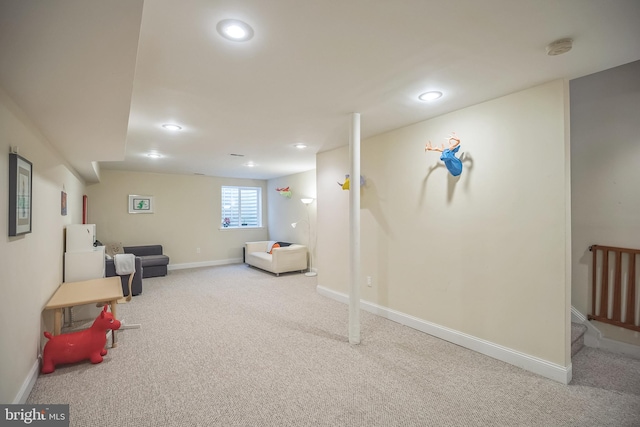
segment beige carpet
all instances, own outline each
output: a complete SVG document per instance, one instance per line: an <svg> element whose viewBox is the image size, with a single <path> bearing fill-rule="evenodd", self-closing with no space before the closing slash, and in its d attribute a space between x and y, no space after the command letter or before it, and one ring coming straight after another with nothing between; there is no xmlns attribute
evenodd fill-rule
<svg viewBox="0 0 640 427"><path fill-rule="evenodd" d="M144 293L118 309L121 318L130 323L142 323L142 328L119 332L119 347L110 351L102 364L92 365L88 363L59 367L55 373L39 377L27 403L69 403L72 426L344 426L640 426L640 393L632 379L618 389L585 382L566 386L362 311L362 345L352 347L347 340L348 306L320 296L315 289L317 279L298 274L275 276L243 265L173 271L165 278L144 279ZM640 361L628 360L621 375L628 378L640 378ZM576 380L589 374L574 372Z"/></svg>

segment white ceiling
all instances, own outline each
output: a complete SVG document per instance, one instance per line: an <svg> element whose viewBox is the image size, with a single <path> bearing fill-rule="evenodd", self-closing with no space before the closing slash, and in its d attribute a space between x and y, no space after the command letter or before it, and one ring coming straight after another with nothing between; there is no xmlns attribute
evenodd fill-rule
<svg viewBox="0 0 640 427"><path fill-rule="evenodd" d="M43 0L0 0L0 85L88 182L96 182L95 161L104 169L112 169L266 179L314 169L316 153L348 144L350 113L360 112L364 138L559 78L576 78L640 59L640 0L440 0L363 0L321 1L281 0L145 0ZM225 18L241 19L251 25L256 33L250 41L241 43L225 40L216 33L216 23ZM551 41L566 37L574 38L574 48L564 56L546 56L545 48ZM431 89L444 92L444 97L430 104L419 101L417 95ZM184 128L178 132L167 132L160 125L175 122ZM146 157L151 150L163 154L161 160ZM309 145L305 151L293 147L298 141ZM242 166L249 161L256 162L253 168Z"/></svg>

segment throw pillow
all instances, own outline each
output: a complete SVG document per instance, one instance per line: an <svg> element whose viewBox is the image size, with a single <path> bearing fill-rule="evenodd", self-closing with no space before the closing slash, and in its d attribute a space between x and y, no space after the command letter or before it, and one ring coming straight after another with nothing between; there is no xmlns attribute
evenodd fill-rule
<svg viewBox="0 0 640 427"><path fill-rule="evenodd" d="M268 241L267 244L266 252L269 253L271 253L272 248L276 241Z"/></svg>
<svg viewBox="0 0 640 427"><path fill-rule="evenodd" d="M112 257L116 254L125 254L122 243L108 243L106 244L105 245L105 252L106 254L111 256Z"/></svg>
<svg viewBox="0 0 640 427"><path fill-rule="evenodd" d="M277 243L275 243L272 247L272 248L269 253L270 254L272 254L273 249L278 248L281 246Z"/></svg>

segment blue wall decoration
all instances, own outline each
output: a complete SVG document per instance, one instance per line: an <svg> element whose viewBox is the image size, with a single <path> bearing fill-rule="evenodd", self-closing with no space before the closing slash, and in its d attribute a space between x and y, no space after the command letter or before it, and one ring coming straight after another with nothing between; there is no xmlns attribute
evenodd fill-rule
<svg viewBox="0 0 640 427"><path fill-rule="evenodd" d="M455 132L453 132L447 139L450 148L445 148L444 144L440 147L432 147L431 140L425 147L425 151L437 151L442 153L440 158L444 163L449 172L454 176L459 176L462 172L463 167L462 162L459 158L455 157L455 154L460 150L460 139L456 137Z"/></svg>

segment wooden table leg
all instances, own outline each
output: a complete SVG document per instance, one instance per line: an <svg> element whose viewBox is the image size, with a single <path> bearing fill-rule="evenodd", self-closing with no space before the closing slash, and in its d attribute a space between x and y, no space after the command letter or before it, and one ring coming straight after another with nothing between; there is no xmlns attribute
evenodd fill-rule
<svg viewBox="0 0 640 427"><path fill-rule="evenodd" d="M54 310L54 328L53 335L60 335L61 331L62 323L62 314L63 308L58 308Z"/></svg>
<svg viewBox="0 0 640 427"><path fill-rule="evenodd" d="M110 306L111 312L115 320L116 318L117 320L117 312L116 314L117 308L116 310L117 304L117 299L115 300L111 300L110 302ZM117 346L116 331L112 329L112 348L116 348Z"/></svg>

